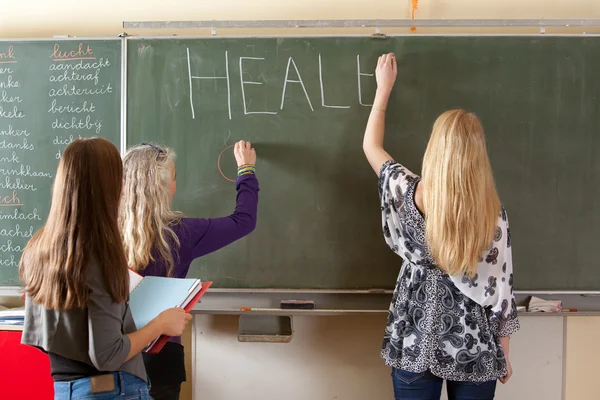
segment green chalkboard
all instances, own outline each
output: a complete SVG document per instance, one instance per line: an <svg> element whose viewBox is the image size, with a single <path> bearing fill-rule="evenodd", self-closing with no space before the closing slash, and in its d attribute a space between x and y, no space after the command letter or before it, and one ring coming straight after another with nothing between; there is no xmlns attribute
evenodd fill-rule
<svg viewBox="0 0 600 400"><path fill-rule="evenodd" d="M120 142L120 81L121 43L119 39L113 40L0 41L0 286L18 285L18 265L22 250L32 234L43 225L49 211L52 183L62 151L75 138L97 136L106 137L118 146Z"/></svg>
<svg viewBox="0 0 600 400"><path fill-rule="evenodd" d="M238 139L254 141L258 155L258 175L261 185L258 228L253 235L194 263L190 275L213 280L218 288L362 289L367 288L392 288L402 261L388 250L382 238L376 178L362 155L361 142L376 84L372 75L378 55L394 50L399 60L398 79L388 113L386 148L401 162L418 172L434 118L447 109L461 107L475 111L483 121L500 194L510 216L517 290L600 290L600 267L594 250L599 237L600 215L600 37L497 37L395 37L382 40L367 38L287 38L133 39L128 41L128 144L149 140L171 145L178 153L178 192L174 205L189 216L208 217L228 215L234 208L235 186L225 178L234 178L235 168L230 148L224 151L218 168L219 154Z"/></svg>

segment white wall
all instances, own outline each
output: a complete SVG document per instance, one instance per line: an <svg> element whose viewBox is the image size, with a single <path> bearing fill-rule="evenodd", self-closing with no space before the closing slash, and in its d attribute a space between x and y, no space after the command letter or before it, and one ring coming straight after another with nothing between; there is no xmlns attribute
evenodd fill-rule
<svg viewBox="0 0 600 400"><path fill-rule="evenodd" d="M247 0L222 0L218 1L200 0L132 0L128 1L114 0L3 0L0 15L0 37L35 37L65 34L81 36L88 35L116 35L122 32L122 21L159 20L204 20L293 19L359 19L382 18L409 18L411 0ZM416 18L600 18L600 6L597 0L420 0ZM160 31L161 34L183 33L180 31ZM207 30L185 32L207 34ZM131 31L130 34L148 33Z"/></svg>

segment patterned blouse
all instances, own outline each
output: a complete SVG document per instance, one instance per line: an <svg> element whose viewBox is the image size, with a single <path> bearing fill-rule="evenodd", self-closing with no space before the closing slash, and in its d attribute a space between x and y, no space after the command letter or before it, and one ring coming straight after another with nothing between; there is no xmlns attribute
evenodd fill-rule
<svg viewBox="0 0 600 400"><path fill-rule="evenodd" d="M384 238L391 249L404 260L400 271L390 307L381 355L387 365L408 371L418 373L428 370L435 375L446 380L480 382L494 380L507 374L507 366L503 351L498 338L513 335L519 328L516 307L513 291L513 275L510 233L506 211L502 207L493 244L483 256L478 266L477 273L472 279L466 276L450 276L435 266L425 241L425 221L414 200L415 190L421 178L393 161L388 161L382 166L379 183Z"/></svg>

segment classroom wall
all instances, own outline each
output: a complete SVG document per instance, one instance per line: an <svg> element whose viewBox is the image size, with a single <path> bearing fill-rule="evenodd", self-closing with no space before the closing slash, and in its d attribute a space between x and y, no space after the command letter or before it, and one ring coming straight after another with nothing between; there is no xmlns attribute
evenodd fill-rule
<svg viewBox="0 0 600 400"><path fill-rule="evenodd" d="M34 37L58 35L116 35L123 32L122 21L163 20L214 20L285 19L347 19L410 18L411 0L379 0L375 2L366 0L229 0L212 1L201 0L132 0L128 1L112 0L29 0L23 1L5 0L0 17L0 37ZM600 6L597 0L420 0L416 18L600 18ZM207 30L195 31L185 31L186 34L208 34ZM159 31L160 34L182 34L182 31ZM320 31L296 30L295 33L324 33ZM142 31L128 31L129 34L149 33ZM524 31L529 32L536 32L531 29ZM238 30L232 33L243 33Z"/></svg>
<svg viewBox="0 0 600 400"><path fill-rule="evenodd" d="M0 15L0 38L12 38L49 37L55 35L92 36L113 36L123 32L122 21L165 20L304 19L343 19L406 18L410 16L410 0L380 0L376 2L365 0L224 0L217 1L195 0L126 0L29 0L23 1L5 0ZM416 18L600 18L600 4L597 0L420 0ZM593 388L594 377L589 368L600 356L600 352L595 344L595 334L600 328L600 318L583 317L569 320L567 331L567 400L594 399L597 395ZM370 398L390 398L389 371L380 364L377 355L384 319L373 317L344 319L343 324L361 338L353 343L353 355L364 358L373 384ZM204 365L198 370L211 372L196 378L199 383L210 385L205 389L218 394L219 385L233 385L238 378L227 374L232 364L237 369L247 371L246 378L266 378L255 371L256 361L248 354L241 351L211 366ZM302 328L294 340L306 346L316 342L334 343L339 336L336 317L328 318L323 317L317 321L303 320ZM235 334L235 319L231 317L203 317L208 330L226 333L230 337ZM319 381L326 392L343 393L345 384L351 384L361 372L349 370L353 373L332 382L325 378ZM208 30L162 30L152 34L204 35L209 34ZM223 343L223 339L219 337L203 341L198 354L202 360L202 349L210 349ZM293 30L285 34L349 33L343 30ZM190 327L184 336L187 352L188 375L191 371L190 361L192 337ZM320 353L306 348L312 363L332 362L330 358L321 358ZM282 31L268 30L252 31L232 30L227 34L278 33ZM273 365L279 362L275 353L265 353L263 362ZM191 399L191 386L189 381L184 387L181 400ZM499 29L471 30L465 32L494 33ZM548 33L579 31L571 29L548 29ZM534 29L514 29L509 32L535 33ZM409 30L382 30L391 33L409 33ZM419 28L417 33L440 32L440 30L426 30ZM130 30L128 34L147 34L151 32ZM245 398L244 387L235 398ZM587 32L600 32L600 29L586 29ZM372 30L355 30L352 32L372 32ZM197 387L196 392L201 394L204 390ZM198 333L196 340L202 340Z"/></svg>

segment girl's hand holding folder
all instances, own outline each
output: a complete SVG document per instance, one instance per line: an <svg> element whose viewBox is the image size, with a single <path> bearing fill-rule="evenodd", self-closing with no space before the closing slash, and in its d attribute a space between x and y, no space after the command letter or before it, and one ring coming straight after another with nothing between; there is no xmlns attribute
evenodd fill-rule
<svg viewBox="0 0 600 400"><path fill-rule="evenodd" d="M187 313L184 309L179 307L168 309L159 314L157 318L162 326L162 334L168 336L181 336L186 325L192 318L191 314Z"/></svg>

